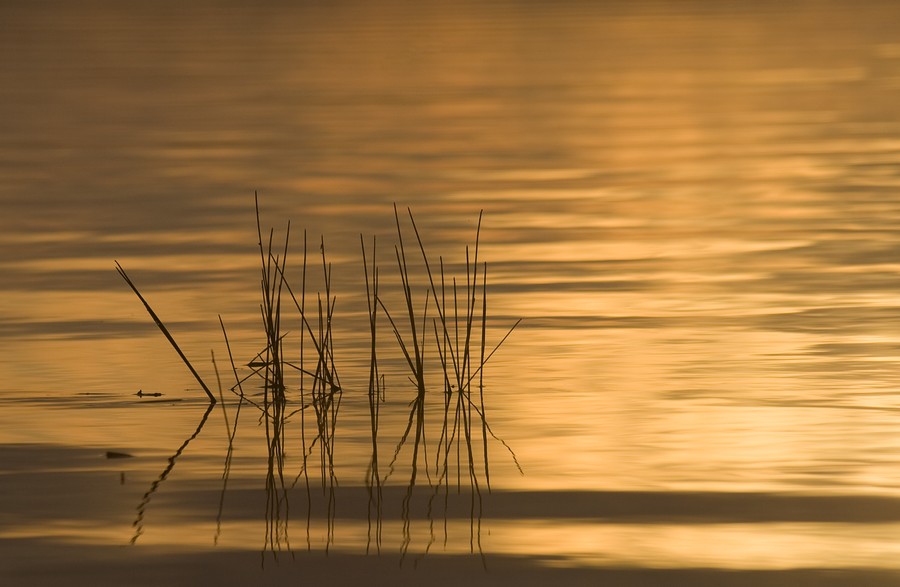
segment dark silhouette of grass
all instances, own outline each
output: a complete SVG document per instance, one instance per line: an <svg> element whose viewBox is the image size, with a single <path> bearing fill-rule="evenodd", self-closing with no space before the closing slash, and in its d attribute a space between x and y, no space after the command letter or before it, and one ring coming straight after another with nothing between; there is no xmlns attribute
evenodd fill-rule
<svg viewBox="0 0 900 587"><path fill-rule="evenodd" d="M444 496L444 511L446 515L451 483L451 471L455 469L457 490L463 486L463 470L470 488L471 548L480 552L480 526L482 514L481 484L490 489L488 440L495 437L486 419L483 379L484 365L520 322L515 323L495 348L487 352L487 266L484 262L479 270L479 253L482 213L479 217L473 249L466 247L465 286L446 274L443 256L438 259L438 270L434 271L422 237L411 211L406 210L421 258L423 278L427 280L425 300L420 303L421 313L417 313L413 290L419 288L412 282L411 265L404 243L404 229L395 205L394 211L397 240L395 255L403 299L404 319L395 318L382 299L378 299L407 365L416 395L412 401L406 427L395 449L388 476L392 473L402 451L407 444L411 444L410 476L403 504L403 553L411 542L410 506L419 478L420 457L433 492L427 509L433 542L434 501L442 488ZM439 428L439 437L429 467L426 402L429 396L426 357L428 323L434 334L433 352L437 355L440 376L443 382L442 405L443 415ZM481 448L476 450L476 430L481 432ZM501 441L518 465L514 453ZM437 481L432 480L429 470L434 470ZM433 308L434 317L429 320L429 307ZM444 535L446 543L447 530L445 514ZM477 376L477 389L472 388Z"/></svg>
<svg viewBox="0 0 900 587"><path fill-rule="evenodd" d="M372 451L369 468L366 475L366 484L368 496L367 509L367 542L366 553L370 551L374 538L375 550L380 553L382 534L382 519L383 495L379 467L378 435L380 406L383 401L383 387L380 383L377 356L378 278L378 269L375 261L376 255L376 241L373 236L371 278L370 275L364 238L360 234L360 242L366 288L368 319L371 338L368 389L368 398Z"/></svg>
<svg viewBox="0 0 900 587"><path fill-rule="evenodd" d="M266 246L264 243L259 218L258 199L256 205L258 242L261 265L261 301L260 310L266 341L262 365L263 415L268 453L266 476L266 528L264 549L272 552L276 557L283 548L290 549L287 521L289 517L289 503L285 481L285 435L287 402L283 352L283 336L281 332L281 296L284 282L281 278L286 267L290 234L290 222L284 241L284 253L279 257L273 250L274 230L270 230Z"/></svg>
<svg viewBox="0 0 900 587"><path fill-rule="evenodd" d="M408 479L402 503L402 553L405 557L412 538L413 505L418 486L429 487L426 509L431 538L425 553L434 544L438 497L443 497L444 543L448 535L447 517L452 485L469 496L471 552L481 552L482 487L490 491L489 441L494 438L507 449L518 467L518 461L509 446L495 435L487 419L484 383L484 366L520 323L516 322L493 348L488 348L487 264L480 260L482 213L478 216L474 245L465 249L464 277L450 276L442 256L433 264L411 210L405 226L395 205L394 214L397 242L393 251L401 297L383 297L380 290L382 275L373 238L370 257L364 237L360 236L369 338L368 402L371 454L365 477L368 500L368 551L381 552L383 490L403 454L409 452ZM232 426L229 422L217 366L216 370L229 444L224 466L217 524L218 537L241 408L245 403L257 409L267 445L265 553L292 552L288 531L290 516L289 490L303 480L307 497L307 548L311 548L310 529L315 485L324 499L326 526L326 552L334 540L337 480L335 449L343 389L338 374L335 341L336 298L333 290L332 266L327 257L324 237L320 242L322 287L308 302L308 251L305 231L299 289L290 285L294 269L288 267L291 227L288 221L283 242L276 246L275 229L263 233L258 197L255 202L260 272L260 317L265 343L246 365L250 374L240 376L221 315L220 321L235 381L229 390L239 398ZM380 452L382 410L386 404L386 380L378 365L385 352L379 345L379 321L386 319L414 389L405 424L385 472ZM208 395L211 409L216 399L119 263L116 267ZM302 462L296 475L288 473L288 454L298 441ZM146 502L174 465L174 456L169 467L151 488L138 511L141 524ZM243 388L253 380L261 391L250 398ZM295 417L299 419L299 440L289 434ZM194 435L177 451L176 458L199 432L209 410ZM286 324L299 323L298 333L292 335ZM414 238L413 255L407 248L411 229ZM297 351L296 361L287 357ZM390 308L398 302L399 312Z"/></svg>

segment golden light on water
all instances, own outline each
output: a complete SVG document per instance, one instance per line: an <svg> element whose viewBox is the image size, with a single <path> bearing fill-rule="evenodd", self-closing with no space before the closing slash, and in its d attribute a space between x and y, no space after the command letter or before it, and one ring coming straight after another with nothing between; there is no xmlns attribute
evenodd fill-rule
<svg viewBox="0 0 900 587"><path fill-rule="evenodd" d="M652 568L697 568L742 569L748 560L756 560L759 570L810 568L819 568L838 565L844 568L895 568L898 544L894 541L898 527L892 524L878 527L848 524L817 525L813 524L752 524L671 525L665 524L640 525L574 523L560 526L555 520L530 524L512 524L496 531L504 537L496 539L511 551L551 559L548 564L611 567L646 565ZM845 547L849 535L858 541L858 549L848 552Z"/></svg>
<svg viewBox="0 0 900 587"><path fill-rule="evenodd" d="M333 310L334 364L343 390L334 450L342 489L361 489L372 466L368 393L369 335L360 236L376 249L385 310L403 318L393 203L406 230L415 311L425 313L428 284L405 210L410 207L434 267L462 292L470 276L479 211L478 262L488 262L488 352L520 318L524 319L483 370L488 429L474 426L473 467L489 456L491 484L502 495L527 493L532 509L546 508L551 492L585 492L584 517L514 511L493 520L485 509L485 554L544 568L896 571L896 521L848 517L836 521L815 509L808 519L762 516L738 522L706 511L703 523L650 513L638 522L618 512L646 491L645 508L696 492L700 511L727 495L900 498L895 363L900 353L900 14L892 2L867 3L865 9L831 0L773 7L691 2L350 4L345 9L311 5L5 4L0 8L0 453L10 522L1 537L22 548L89 545L87 558L129 540L133 513L148 487L155 487L144 519L146 545L206 554L227 455L237 454L233 483L263 489L278 432L247 405L239 433L231 440L224 421L237 419L234 377L217 317L223 316L241 376L265 345L253 192L259 193L262 241L281 243L291 220L287 275L300 280L304 231L308 242L309 304L316 309L328 269ZM379 341L385 389L377 446L401 488L410 475L410 446L397 447L415 413L416 384L384 313ZM127 269L208 384L222 376L227 412L217 409L194 438L206 395L114 270L115 259ZM435 481L442 416L450 413L440 375L423 411L431 421L419 480ZM222 520L222 543L240 552L258 548L268 520L235 510ZM362 515L346 516L319 548L360 554L371 537ZM312 411L297 410L284 424L291 483L304 459L299 436ZM299 363L299 340L308 333L288 299L283 299L285 353ZM471 554L470 518L451 516L454 537L443 554ZM415 322L429 343L426 365L439 366L441 346L433 344L437 312L432 298L427 318ZM384 547L403 550L403 516L388 516ZM407 546L421 554L432 537L417 525ZM611 504L608 518L587 515L595 499ZM294 378L287 387L299 410L299 389ZM105 459L107 451L134 455L132 460ZM247 393L262 402L257 380ZM330 532L320 515L314 533Z"/></svg>

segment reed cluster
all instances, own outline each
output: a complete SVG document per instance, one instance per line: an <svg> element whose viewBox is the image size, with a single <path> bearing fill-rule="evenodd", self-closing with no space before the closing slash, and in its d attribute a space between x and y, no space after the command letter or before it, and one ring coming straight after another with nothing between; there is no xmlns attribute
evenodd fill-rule
<svg viewBox="0 0 900 587"><path fill-rule="evenodd" d="M371 455L365 477L368 499L370 547L381 550L383 488L402 461L409 472L402 508L405 551L409 544L410 507L416 487L429 487L428 514L433 526L436 498L443 493L445 515L451 487L469 489L473 524L481 518L481 490L490 490L489 442L500 442L519 466L511 449L493 433L486 414L484 366L521 321L515 322L495 345L488 347L488 266L480 257L482 213L478 218L473 246L466 246L464 275L450 276L443 257L429 257L422 233L409 209L404 220L394 205L396 240L392 250L398 296L382 294L382 269L378 263L375 237L369 247L361 234L360 243L365 290L369 361L367 390L357 392L367 398ZM275 552L290 547L286 530L289 516L288 490L301 483L307 488L307 512L311 511L314 485L326 497L327 543L331 545L337 484L335 448L343 393L357 393L342 387L335 348L336 298L324 238L319 243L320 289L308 292L311 267L305 231L302 240L302 258L296 270L289 262L291 230L288 222L283 242L276 244L274 229L263 232L257 198L256 218L260 267L260 321L265 340L254 357L238 368L223 320L219 316L235 382L228 388L239 400L232 425L225 416L232 444L243 404L256 408L266 439L268 456L266 549ZM412 388L410 392L392 388L390 393L410 393L404 429L395 440L390 460L386 462L378 449L383 442L381 424L388 394L380 360L398 350ZM120 264L116 267L213 403L217 400ZM297 472L288 472L285 456L298 448L303 457ZM396 343L392 350L383 348L383 328ZM299 420L299 435L289 435L289 423ZM299 336L289 336L288 323L299 326ZM229 448L224 477L226 484L232 452ZM255 392L244 393L251 381ZM473 549L478 534L473 525Z"/></svg>

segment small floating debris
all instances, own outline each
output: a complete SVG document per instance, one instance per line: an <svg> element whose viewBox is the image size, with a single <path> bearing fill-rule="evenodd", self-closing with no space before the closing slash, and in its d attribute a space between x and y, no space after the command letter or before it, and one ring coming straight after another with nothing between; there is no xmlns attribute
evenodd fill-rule
<svg viewBox="0 0 900 587"><path fill-rule="evenodd" d="M163 393L157 392L143 392L143 390L139 389L139 390L135 395L139 397L159 397L163 395Z"/></svg>
<svg viewBox="0 0 900 587"><path fill-rule="evenodd" d="M110 459L133 458L133 455L124 452L106 451L106 458Z"/></svg>

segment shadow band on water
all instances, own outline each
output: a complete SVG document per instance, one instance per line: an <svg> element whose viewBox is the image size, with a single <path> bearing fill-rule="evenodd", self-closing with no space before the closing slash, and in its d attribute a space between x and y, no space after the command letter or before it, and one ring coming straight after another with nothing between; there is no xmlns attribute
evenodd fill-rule
<svg viewBox="0 0 900 587"><path fill-rule="evenodd" d="M787 493L768 493L612 491L508 491L495 489L492 493L483 495L484 520L555 520L641 524L685 524L764 523L768 522L888 524L900 522L900 498L882 496L822 495ZM333 494L339 520L367 520L367 488L363 486L341 486ZM234 520L257 515L258 508L241 508L233 504L254 504L264 498L259 489L229 488L229 517ZM179 507L187 511L216 500L219 494L215 490L183 483L179 491ZM401 504L408 491L407 486L382 486L384 507L382 511L382 520L401 519L406 515ZM446 510L440 509L440 518L468 520L470 513L469 506L470 492L454 493ZM432 493L424 485L410 500L408 514L410 520L427 520ZM327 511L318 507L323 498L313 493L313 519L325 518ZM298 488L287 491L288 499L306 502L305 489Z"/></svg>
<svg viewBox="0 0 900 587"><path fill-rule="evenodd" d="M900 572L888 569L866 568L814 568L763 570L750 569L603 567L563 567L546 558L503 556L491 557L490 571L481 573L472 557L453 555L429 558L414 569L398 567L392 558L336 553L327 555L298 553L297 565L274 565L262 570L252 563L257 555L248 551L156 552L149 550L133 550L123 555L120 547L103 547L98 560L98 546L50 542L46 539L30 538L16 540L0 539L0 551L23 560L33 560L33 554L45 555L41 563L23 565L18 576L27 578L30 584L60 584L59 565L64 565L70 576L77 574L80 584L105 585L156 586L162 584L182 584L185 577L193 578L193 584L228 585L266 584L272 585L315 584L338 585L427 585L431 587L493 587L497 585L536 586L557 585L595 585L625 587L795 587L799 586L836 587L855 585L870 587L895 587L900 579ZM54 565L46 564L46 560L56 561Z"/></svg>

